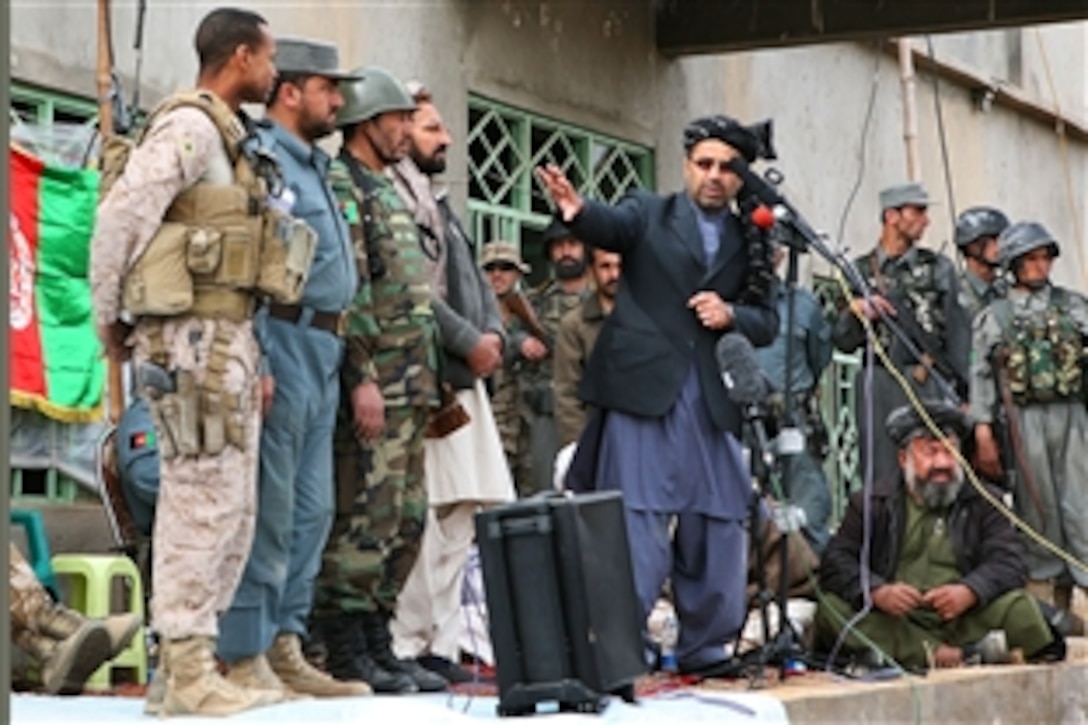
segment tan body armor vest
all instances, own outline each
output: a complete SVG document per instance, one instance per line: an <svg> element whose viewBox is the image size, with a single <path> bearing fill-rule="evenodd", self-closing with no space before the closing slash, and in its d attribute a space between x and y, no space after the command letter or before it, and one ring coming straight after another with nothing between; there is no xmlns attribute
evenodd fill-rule
<svg viewBox="0 0 1088 725"><path fill-rule="evenodd" d="M287 305L299 301L316 247L316 235L308 225L268 206L269 187L241 146L247 132L233 110L210 92L198 91L178 94L167 99L152 113L147 129L157 117L180 107L195 107L206 113L219 130L232 167L232 182L224 185L201 180L180 194L167 211L159 230L123 277L123 305L132 315L167 317L185 314L239 321L252 317L257 297L264 295ZM119 178L135 144L122 138L103 149L103 194Z"/></svg>

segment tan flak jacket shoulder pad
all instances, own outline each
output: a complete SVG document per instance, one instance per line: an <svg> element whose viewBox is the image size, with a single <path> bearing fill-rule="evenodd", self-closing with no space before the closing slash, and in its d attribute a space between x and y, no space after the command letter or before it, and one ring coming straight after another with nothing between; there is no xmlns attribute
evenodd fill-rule
<svg viewBox="0 0 1088 725"><path fill-rule="evenodd" d="M197 89L173 94L165 99L152 111L144 128L144 133L151 129L154 121L159 117L179 108L190 107L200 109L210 118L222 136L232 163L236 163L241 153L241 144L247 135L246 128L236 112L214 93L204 89Z"/></svg>

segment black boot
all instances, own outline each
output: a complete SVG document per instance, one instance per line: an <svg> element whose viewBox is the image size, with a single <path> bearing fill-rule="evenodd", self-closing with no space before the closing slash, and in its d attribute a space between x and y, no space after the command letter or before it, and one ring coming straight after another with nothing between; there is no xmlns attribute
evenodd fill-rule
<svg viewBox="0 0 1088 725"><path fill-rule="evenodd" d="M328 620L322 630L326 653L326 671L340 681L361 680L367 682L376 693L391 694L404 694L416 692L418 688L409 676L401 672L392 672L375 663L368 652L363 623L359 615L346 615Z"/></svg>
<svg viewBox="0 0 1088 725"><path fill-rule="evenodd" d="M422 666L414 659L398 659L392 651L389 624L390 616L383 612L363 614L364 634L371 659L379 666L391 672L398 672L410 678L420 692L436 692L446 690L449 684L446 679Z"/></svg>

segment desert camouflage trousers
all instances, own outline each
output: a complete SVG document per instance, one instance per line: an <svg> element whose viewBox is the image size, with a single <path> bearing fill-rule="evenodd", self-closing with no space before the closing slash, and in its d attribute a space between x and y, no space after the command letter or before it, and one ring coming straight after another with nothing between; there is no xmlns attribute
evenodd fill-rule
<svg viewBox="0 0 1088 725"><path fill-rule="evenodd" d="M141 322L134 332L134 370L154 356L165 360L164 368L173 375L182 370L191 373L198 390L209 381L214 339L220 351L214 366L221 378L222 393L236 402L225 414L243 445L228 443L218 452L162 457L160 487L152 539L152 625L162 638L179 639L194 636L218 636L218 616L229 608L250 551L255 525L257 465L260 425L258 386L259 351L251 321L240 323L181 316L160 324ZM163 425L154 415L162 453ZM140 391L155 408L155 402L145 389ZM201 420L207 431L205 411L201 410Z"/></svg>
<svg viewBox="0 0 1088 725"><path fill-rule="evenodd" d="M334 448L337 492L336 512L332 530L322 557L322 566L317 585L315 614L322 617L350 613L383 611L393 613L398 596L418 556L426 517L427 500L424 482L424 431L430 410L419 406L386 408L384 436L373 445L362 445L355 440L349 418L342 408L338 418Z"/></svg>
<svg viewBox="0 0 1088 725"><path fill-rule="evenodd" d="M18 639L19 635L25 631L37 631L38 615L52 606L52 598L39 581L31 567L20 551L14 544L9 544L9 606L12 635L13 639Z"/></svg>

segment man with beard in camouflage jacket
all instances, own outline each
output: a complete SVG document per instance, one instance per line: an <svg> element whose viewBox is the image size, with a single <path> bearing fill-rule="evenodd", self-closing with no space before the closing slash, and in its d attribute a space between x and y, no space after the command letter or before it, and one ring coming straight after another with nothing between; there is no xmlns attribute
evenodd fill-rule
<svg viewBox="0 0 1088 725"><path fill-rule="evenodd" d="M531 476L528 490L519 490L521 496L553 488L554 459L559 446L555 410L554 381L553 365L560 321L568 312L581 304L590 294L587 272L587 249L585 244L577 238L560 221L553 221L544 232L546 253L554 268L554 276L535 289L530 296L536 315L547 334L547 340L536 340L547 350L540 357L528 357L528 364L523 367L522 389L525 400L533 416L530 428Z"/></svg>

